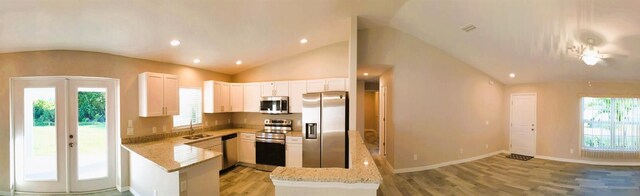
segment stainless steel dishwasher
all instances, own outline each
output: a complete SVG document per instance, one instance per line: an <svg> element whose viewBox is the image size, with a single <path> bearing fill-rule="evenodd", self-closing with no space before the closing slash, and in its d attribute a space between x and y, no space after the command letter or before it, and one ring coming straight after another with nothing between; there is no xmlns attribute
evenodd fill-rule
<svg viewBox="0 0 640 196"><path fill-rule="evenodd" d="M237 161L237 134L233 133L235 134L227 135L222 137L223 151L223 165L222 169L224 170L236 165Z"/></svg>

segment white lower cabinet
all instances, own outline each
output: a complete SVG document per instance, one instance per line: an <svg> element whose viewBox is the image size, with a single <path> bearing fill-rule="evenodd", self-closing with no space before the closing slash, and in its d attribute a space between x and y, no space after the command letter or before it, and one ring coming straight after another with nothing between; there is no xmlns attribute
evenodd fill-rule
<svg viewBox="0 0 640 196"><path fill-rule="evenodd" d="M255 134L249 133L241 133L240 136L240 141L238 144L238 161L242 163L255 164L256 164L256 160L255 139Z"/></svg>
<svg viewBox="0 0 640 196"><path fill-rule="evenodd" d="M294 137L288 136L286 139L286 167L302 167L302 150L303 152L302 143L302 137Z"/></svg>

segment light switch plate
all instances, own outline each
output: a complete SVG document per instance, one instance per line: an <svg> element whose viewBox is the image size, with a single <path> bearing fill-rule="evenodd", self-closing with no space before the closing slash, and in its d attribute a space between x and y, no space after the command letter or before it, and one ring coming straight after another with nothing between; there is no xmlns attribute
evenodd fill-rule
<svg viewBox="0 0 640 196"><path fill-rule="evenodd" d="M231 119L228 119L227 123L228 121L228 124L231 124Z"/></svg>
<svg viewBox="0 0 640 196"><path fill-rule="evenodd" d="M180 184L180 192L183 192L187 190L187 181L181 181Z"/></svg>
<svg viewBox="0 0 640 196"><path fill-rule="evenodd" d="M167 132L166 125L164 125L163 128L163 132Z"/></svg>
<svg viewBox="0 0 640 196"><path fill-rule="evenodd" d="M134 129L132 128L127 128L127 135L133 135L134 133Z"/></svg>
<svg viewBox="0 0 640 196"><path fill-rule="evenodd" d="M128 127L131 128L133 127L133 123L132 120L128 120Z"/></svg>
<svg viewBox="0 0 640 196"><path fill-rule="evenodd" d="M153 134L157 133L157 131L156 127L152 127L152 133L155 133Z"/></svg>
<svg viewBox="0 0 640 196"><path fill-rule="evenodd" d="M215 126L219 125L218 124L218 120L215 120L214 125Z"/></svg>

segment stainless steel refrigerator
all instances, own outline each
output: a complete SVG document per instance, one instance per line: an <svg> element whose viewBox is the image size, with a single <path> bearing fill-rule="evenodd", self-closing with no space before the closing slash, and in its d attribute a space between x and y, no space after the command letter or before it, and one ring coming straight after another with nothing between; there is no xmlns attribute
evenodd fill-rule
<svg viewBox="0 0 640 196"><path fill-rule="evenodd" d="M303 95L303 109L302 113L303 129L303 167L320 168L328 168L333 167L348 168L348 117L348 93L340 91L338 92L308 93Z"/></svg>

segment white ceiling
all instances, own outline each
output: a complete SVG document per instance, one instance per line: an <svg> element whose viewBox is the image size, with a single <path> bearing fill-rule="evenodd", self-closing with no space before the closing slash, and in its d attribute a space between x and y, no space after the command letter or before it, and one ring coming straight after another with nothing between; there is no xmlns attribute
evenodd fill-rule
<svg viewBox="0 0 640 196"><path fill-rule="evenodd" d="M370 0L306 0L302 1L282 0L133 0L129 1L99 0L84 1L72 0L2 0L0 8L0 53L40 50L81 50L101 52L192 66L229 74L233 74L280 58L304 52L323 46L347 40L349 36L350 16L359 15L367 18L366 26L384 26L404 1ZM170 47L169 42L173 39L178 39L183 43L177 47ZM298 42L302 38L306 38L310 41L303 46ZM201 58L199 65L192 62L195 58ZM244 65L235 65L236 60L242 60Z"/></svg>
<svg viewBox="0 0 640 196"><path fill-rule="evenodd" d="M636 0L465 0L443 1L439 0L412 0L405 3L391 20L390 26L411 34L445 51L467 63L505 83L522 83L552 81L640 81L640 59L637 55L640 51L640 1ZM593 67L589 67L577 59L574 54L567 52L567 45L583 42L589 37L599 40L598 49L603 53L613 53L625 56L606 60L607 66L599 64ZM459 29L468 24L474 24L477 29L467 33ZM511 71L517 75L514 79L507 77Z"/></svg>
<svg viewBox="0 0 640 196"><path fill-rule="evenodd" d="M437 47L505 83L519 83L553 81L639 81L640 74L640 31L640 1L636 0L449 0L226 0L136 0L124 1L102 0L83 1L71 0L3 0L0 9L0 53L60 49L94 51L186 65L232 74L281 58L348 39L350 16L359 15L359 28L388 25L417 37ZM594 38L599 41L598 48L601 52L619 54L623 56L607 60L608 65L587 66L566 50L568 45L583 43L586 38ZM364 66L360 70L375 72L389 68L377 66ZM459 29L468 24L477 25L477 29L467 33ZM183 43L178 47L171 47L168 42L177 38ZM298 42L303 37L309 39L309 43L302 45ZM202 60L199 65L191 62L197 57ZM507 77L510 72L516 73L516 79ZM244 65L234 65L235 60L242 60Z"/></svg>

